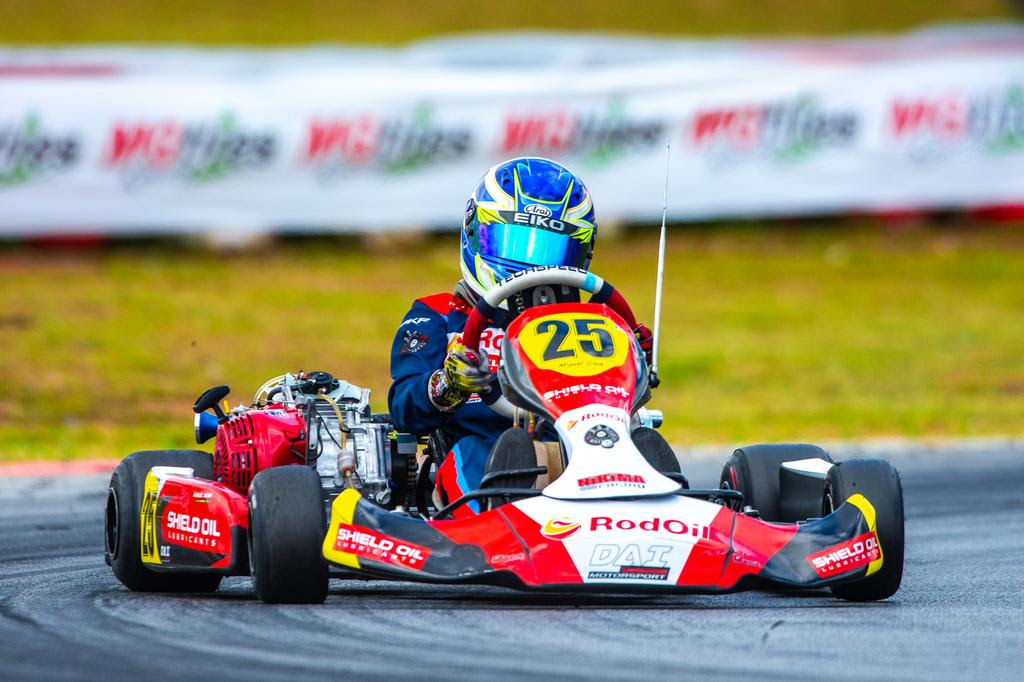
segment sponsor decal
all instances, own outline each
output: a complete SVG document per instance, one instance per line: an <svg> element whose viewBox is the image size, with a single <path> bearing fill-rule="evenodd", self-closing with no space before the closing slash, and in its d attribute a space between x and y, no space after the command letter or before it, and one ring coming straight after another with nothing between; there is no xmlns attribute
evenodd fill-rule
<svg viewBox="0 0 1024 682"><path fill-rule="evenodd" d="M335 550L377 561L415 570L420 571L433 550L428 548L391 537L363 527L340 523L333 546Z"/></svg>
<svg viewBox="0 0 1024 682"><path fill-rule="evenodd" d="M497 211L498 216L504 221L515 224L526 225L559 233L565 233L571 226L560 220L550 217L550 211L547 215L531 212L505 211Z"/></svg>
<svg viewBox="0 0 1024 682"><path fill-rule="evenodd" d="M399 352L403 354L415 353L423 349L427 344L429 339L426 334L410 329L404 333Z"/></svg>
<svg viewBox="0 0 1024 682"><path fill-rule="evenodd" d="M505 564L514 563L526 560L527 556L523 551L518 553L510 554L498 554L490 556L490 564Z"/></svg>
<svg viewBox="0 0 1024 682"><path fill-rule="evenodd" d="M620 488L625 487L641 489L646 487L645 479L641 475L621 473L611 473L582 478L577 481L580 490L591 490L609 487L615 487Z"/></svg>
<svg viewBox="0 0 1024 682"><path fill-rule="evenodd" d="M615 544L596 544L590 560L588 580L628 580L644 582L651 581L667 581L670 571L667 557L673 549L671 545L654 545L641 548L640 544L630 544L623 546Z"/></svg>
<svg viewBox="0 0 1024 682"><path fill-rule="evenodd" d="M552 217L552 210L548 207L542 204L532 204L525 206L524 213L545 217Z"/></svg>
<svg viewBox="0 0 1024 682"><path fill-rule="evenodd" d="M805 93L788 100L765 103L703 108L698 110L691 121L688 133L690 141L697 150L703 153L711 166L723 168L751 158L763 157L778 163L794 163L799 162L825 149L849 147L855 140L860 124L855 110L845 108L825 109L813 93Z"/></svg>
<svg viewBox="0 0 1024 682"><path fill-rule="evenodd" d="M78 136L69 132L55 133L44 128L41 117L34 113L29 113L18 124L0 125L0 188L24 184L57 173L66 171L73 167L80 157L82 143Z"/></svg>
<svg viewBox="0 0 1024 682"><path fill-rule="evenodd" d="M472 307L464 300L454 295L449 302L448 307L450 311L456 311L465 313L469 313Z"/></svg>
<svg viewBox="0 0 1024 682"><path fill-rule="evenodd" d="M500 353L505 334L503 329L495 327L488 327L481 332L479 346L478 350L485 352L488 356L489 368L492 373L496 372L500 363ZM450 350L453 345L462 343L462 337L460 333L448 333L448 349Z"/></svg>
<svg viewBox="0 0 1024 682"><path fill-rule="evenodd" d="M163 519L162 536L165 541L176 544L202 549L213 548L219 545L219 539L222 535L219 520L171 511L167 511Z"/></svg>
<svg viewBox="0 0 1024 682"><path fill-rule="evenodd" d="M577 533L581 528L581 524L573 519L568 517L556 517L546 522L540 531L543 536L549 539L556 540L563 540Z"/></svg>
<svg viewBox="0 0 1024 682"><path fill-rule="evenodd" d="M876 534L874 530L847 541L813 554L807 555L806 560L813 566L819 577L826 578L841 574L859 568L879 559L881 555Z"/></svg>
<svg viewBox="0 0 1024 682"><path fill-rule="evenodd" d="M500 362L500 353L505 334L503 329L490 327L482 331L480 335L479 350L485 352L488 356L491 371L495 372Z"/></svg>
<svg viewBox="0 0 1024 682"><path fill-rule="evenodd" d="M177 530L188 533L197 534L209 537L220 537L221 533L218 529L218 519L206 518L168 511L165 517L165 530Z"/></svg>
<svg viewBox="0 0 1024 682"><path fill-rule="evenodd" d="M203 183L216 181L243 171L266 167L274 160L277 148L277 140L273 132L247 129L233 112L227 111L211 121L186 123L172 119L135 123L118 123L112 128L102 163L118 173L125 188L131 190L168 178L190 183Z"/></svg>
<svg viewBox="0 0 1024 682"><path fill-rule="evenodd" d="M430 318L424 317L413 317L405 320L400 326L415 325L430 321Z"/></svg>
<svg viewBox="0 0 1024 682"><path fill-rule="evenodd" d="M938 95L895 98L889 105L887 132L892 141L901 146L912 161L923 164L966 150L976 150L994 157L1024 151L1024 83L1010 83L1000 89L974 93L956 91Z"/></svg>
<svg viewBox="0 0 1024 682"><path fill-rule="evenodd" d="M589 384L577 384L547 391L543 395L543 399L548 400L557 399L582 393L600 393L622 397L629 397L629 391L623 387L591 383Z"/></svg>
<svg viewBox="0 0 1024 682"><path fill-rule="evenodd" d="M568 107L537 109L528 111L520 110L507 115L501 127L502 133L499 144L500 155L510 156L525 153L540 153L557 157L576 156L584 165L601 166L611 163L624 154L658 146L667 127L665 121L655 118L641 118L629 113L624 97L610 97L603 111L585 111Z"/></svg>
<svg viewBox="0 0 1024 682"><path fill-rule="evenodd" d="M758 569L764 568L762 562L748 556L735 550L731 556L733 562L746 566Z"/></svg>
<svg viewBox="0 0 1024 682"><path fill-rule="evenodd" d="M465 157L472 146L472 131L466 125L443 125L435 120L433 105L423 103L408 114L391 118L383 118L375 114L363 113L350 116L320 117L309 122L300 161L311 168L318 179L327 182L349 173L372 167L387 173L400 173L413 171L439 163L456 161Z"/></svg>
<svg viewBox="0 0 1024 682"><path fill-rule="evenodd" d="M610 427L602 424L593 427L587 431L584 437L584 441L588 444L603 447L601 448L610 449L619 441L619 437L616 431Z"/></svg>
<svg viewBox="0 0 1024 682"><path fill-rule="evenodd" d="M702 524L688 523L680 519L655 517L640 519L604 517L600 516L591 518L589 529L591 532L602 531L631 531L662 532L678 536L688 536L700 539L710 539L710 527Z"/></svg>

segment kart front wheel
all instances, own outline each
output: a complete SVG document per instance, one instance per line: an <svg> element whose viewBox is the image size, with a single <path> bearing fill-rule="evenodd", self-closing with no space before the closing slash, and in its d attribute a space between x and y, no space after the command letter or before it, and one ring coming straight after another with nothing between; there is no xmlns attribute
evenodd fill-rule
<svg viewBox="0 0 1024 682"><path fill-rule="evenodd" d="M815 514L795 514L801 518L792 518L793 514L782 513L782 489L780 479L780 467L785 462L816 459L832 462L828 454L820 447L808 444L760 444L736 449L723 468L719 484L722 489L738 490L743 496L743 505L757 510L762 520L773 522L791 522L800 521ZM817 508L818 491L807 502Z"/></svg>
<svg viewBox="0 0 1024 682"><path fill-rule="evenodd" d="M209 453L193 450L158 450L137 452L125 457L114 470L109 483L104 516L105 560L119 581L133 591L164 592L214 592L218 587L223 576L217 573L157 572L147 567L142 561L141 538L141 507L146 478L152 466L161 466L191 468L196 477L211 480L214 476L212 459Z"/></svg>
<svg viewBox="0 0 1024 682"><path fill-rule="evenodd" d="M290 465L263 470L253 479L249 492L250 537L249 542L252 579L256 595L265 603L323 603L326 598L329 580L327 563L322 556L322 543L327 530L320 478L311 468L300 465Z"/></svg>
<svg viewBox="0 0 1024 682"><path fill-rule="evenodd" d="M857 582L835 585L830 588L836 597L850 601L874 601L884 599L896 593L901 585L904 559L904 511L902 487L899 473L889 462L878 459L861 459L842 462L832 467L827 476L823 501L822 515L827 515L856 493L862 494L874 508L877 537L882 551L882 566L877 572Z"/></svg>

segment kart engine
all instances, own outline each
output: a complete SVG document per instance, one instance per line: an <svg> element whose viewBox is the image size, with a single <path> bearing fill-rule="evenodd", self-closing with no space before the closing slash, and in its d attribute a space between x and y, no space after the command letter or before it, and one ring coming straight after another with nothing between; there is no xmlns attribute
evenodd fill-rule
<svg viewBox="0 0 1024 682"><path fill-rule="evenodd" d="M315 467L325 484L337 487L350 485L379 504L387 506L391 497L391 479L392 459L388 436L391 426L386 415L371 414L369 402L370 391L336 379L332 390L314 394L304 393L297 403L305 399L305 420L308 430L306 454L307 462Z"/></svg>
<svg viewBox="0 0 1024 682"><path fill-rule="evenodd" d="M351 487L381 505L390 508L411 503L416 469L416 443L393 437L388 415L370 413L370 391L337 379L325 371L284 375L271 379L259 389L251 406L236 406L218 427L214 458L216 478L241 491L245 491L258 471L275 466L304 463L316 469L325 489Z"/></svg>

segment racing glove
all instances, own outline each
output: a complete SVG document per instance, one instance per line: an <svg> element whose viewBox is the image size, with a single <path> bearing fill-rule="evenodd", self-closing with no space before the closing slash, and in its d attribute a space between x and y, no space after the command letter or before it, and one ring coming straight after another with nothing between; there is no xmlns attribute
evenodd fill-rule
<svg viewBox="0 0 1024 682"><path fill-rule="evenodd" d="M464 404L471 395L490 392L494 378L491 373L487 356L477 351L470 350L460 343L453 343L449 348L443 367L432 374L428 382L428 395L433 405L442 411L451 411Z"/></svg>
<svg viewBox="0 0 1024 682"><path fill-rule="evenodd" d="M650 367L653 363L653 335L650 329L641 322L633 331L643 351L648 366Z"/></svg>

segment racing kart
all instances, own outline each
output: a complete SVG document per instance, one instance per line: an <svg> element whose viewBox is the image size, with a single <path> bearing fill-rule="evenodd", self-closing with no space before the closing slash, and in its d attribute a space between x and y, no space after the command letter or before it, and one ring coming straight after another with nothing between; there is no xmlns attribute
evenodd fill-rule
<svg viewBox="0 0 1024 682"><path fill-rule="evenodd" d="M497 372L499 388L483 398L514 422L493 447L481 487L447 503L432 499L433 478L445 452L432 438L418 457L419 438L394 432L387 415L370 412L369 393L323 372L278 376L261 387L250 405L226 409L227 386L210 388L194 404L197 443L216 437L214 451L146 451L125 457L111 477L105 513L105 556L116 577L132 590L213 592L225 575L251 575L255 592L264 602L315 603L325 601L330 576L497 585L529 590L659 593L716 593L747 589L829 589L841 600L883 600L899 590L904 550L903 498L898 472L885 460L834 461L813 444L758 445L737 449L724 465L718 489L691 489L664 440L649 437L659 415L643 407L651 395L649 370L634 334L635 318L621 294L597 275L569 267L538 267L500 281L471 311L462 342L474 349L489 319L499 316L502 301L531 301L508 325ZM556 290L577 294L568 302L553 294ZM588 303L579 302L578 291L592 294ZM541 442L554 431L558 443ZM466 513L471 500L481 513Z"/></svg>

